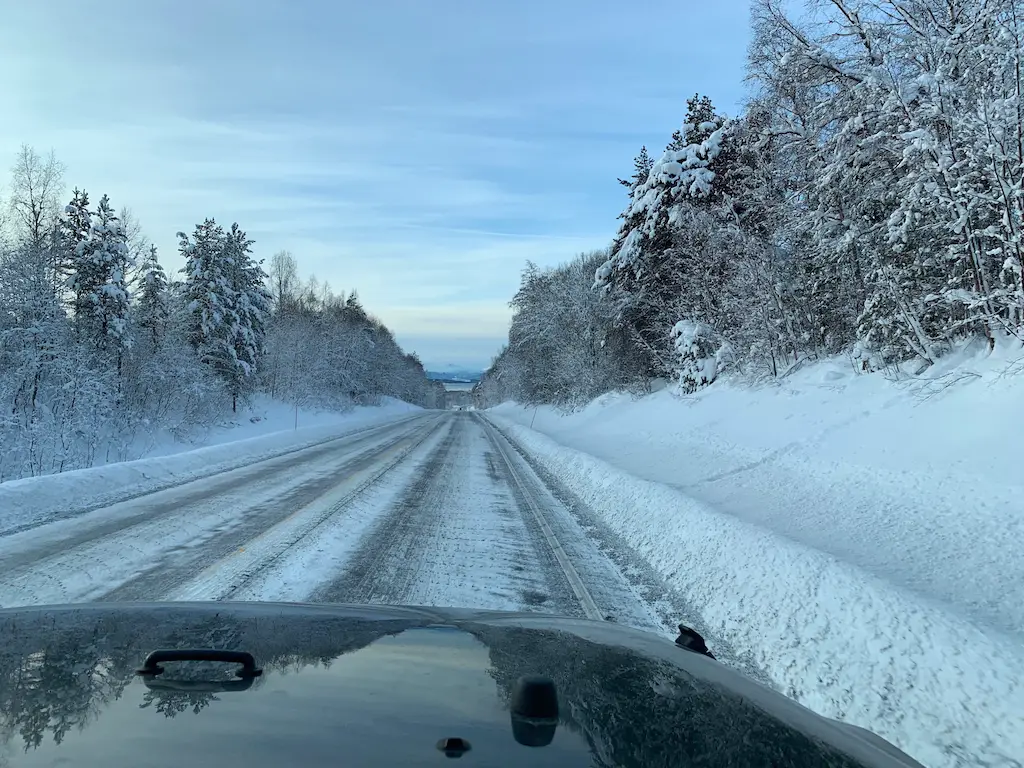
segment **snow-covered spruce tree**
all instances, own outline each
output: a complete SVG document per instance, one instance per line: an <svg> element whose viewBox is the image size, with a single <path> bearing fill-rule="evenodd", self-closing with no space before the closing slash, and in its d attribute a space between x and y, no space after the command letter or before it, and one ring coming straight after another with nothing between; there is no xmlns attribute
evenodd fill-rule
<svg viewBox="0 0 1024 768"><path fill-rule="evenodd" d="M271 300L266 284L267 276L258 262L254 261L251 255L251 241L237 223L233 223L224 240L223 260L227 267L234 322L232 333L233 364L226 376L232 397L233 410L237 408L237 399L249 395L256 380L254 376L261 357L265 351L264 342Z"/></svg>
<svg viewBox="0 0 1024 768"><path fill-rule="evenodd" d="M733 279L746 247L743 238L763 236L758 228L748 226L753 207L742 203L743 193L751 175L750 158L741 152L744 122L729 121L715 112L709 98L696 96L688 102L687 120L673 136L662 158L654 164L647 181L635 190L608 259L596 272L596 283L616 305L619 325L628 328L636 345L648 354L647 375L677 375L677 353L672 332L680 320L714 328L720 338L731 328L730 314L743 312L729 296Z"/></svg>
<svg viewBox="0 0 1024 768"><path fill-rule="evenodd" d="M234 334L237 321L230 275L230 266L224 262L225 232L213 219L209 218L196 226L192 236L179 232L179 251L186 262L181 271L184 275L185 308L188 314L187 339L201 361L213 369L226 383L235 370L234 351Z"/></svg>
<svg viewBox="0 0 1024 768"><path fill-rule="evenodd" d="M123 458L130 458L144 452L163 431L181 440L193 439L221 416L225 405L223 382L209 366L200 361L188 340L192 319L184 295L184 284L166 282L162 291L159 287L162 270L151 261L155 254L151 250L150 263L143 275L151 278L142 281L138 300L134 306L132 329L137 341L125 356L122 393L124 416L117 421L118 431L112 437L112 448Z"/></svg>
<svg viewBox="0 0 1024 768"><path fill-rule="evenodd" d="M191 317L189 340L203 361L212 368L223 381L231 398L233 411L237 410L239 399L248 396L255 382L254 374L264 349L265 325L271 299L264 285L266 276L261 267L251 256L251 241L236 222L227 233L212 219L207 219L197 226L192 237L179 232L180 250L186 261L184 269L188 312Z"/></svg>
<svg viewBox="0 0 1024 768"><path fill-rule="evenodd" d="M718 332L708 324L687 320L680 320L672 330L672 336L679 358L677 375L680 392L691 393L714 382L717 377L720 363L722 345Z"/></svg>
<svg viewBox="0 0 1024 768"><path fill-rule="evenodd" d="M89 230L86 236L76 243L69 267L68 288L72 295L72 305L76 330L79 338L101 351L110 352L118 356L132 343L128 329L128 318L131 302L127 276L130 260L124 234L108 198L105 194L92 215L80 209L69 206L72 215L89 219Z"/></svg>
<svg viewBox="0 0 1024 768"><path fill-rule="evenodd" d="M56 238L54 244L54 269L61 288L57 293L63 295L66 291L68 279L73 272L77 256L76 252L79 244L87 240L90 236L92 224L89 197L87 191L75 188L72 199L64 208L63 214L56 223ZM69 298L69 308L73 311L75 297L73 293Z"/></svg>
<svg viewBox="0 0 1024 768"><path fill-rule="evenodd" d="M151 245L140 266L140 275L135 312L136 323L153 351L157 350L165 336L169 319L170 308L167 276L158 258L156 245Z"/></svg>
<svg viewBox="0 0 1024 768"><path fill-rule="evenodd" d="M618 323L631 337L634 344L644 351L645 361L643 373L648 376L667 374L671 369L671 354L668 333L674 322L665 308L675 292L671 277L676 261L672 248L672 228L668 219L678 175L674 171L682 172L682 166L678 163L663 173L662 166L675 161L676 150L669 149L653 167L646 181L630 191L628 206L621 216L623 222L610 250L609 258L595 271L595 283L615 306Z"/></svg>

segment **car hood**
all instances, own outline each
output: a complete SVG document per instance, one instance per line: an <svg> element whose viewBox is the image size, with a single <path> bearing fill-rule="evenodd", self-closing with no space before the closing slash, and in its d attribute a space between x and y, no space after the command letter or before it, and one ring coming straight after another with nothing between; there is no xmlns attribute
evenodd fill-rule
<svg viewBox="0 0 1024 768"><path fill-rule="evenodd" d="M707 657L678 648L666 639L611 624L546 616L451 609L248 603L123 604L0 609L0 762L16 766L51 766L68 760L77 766L129 766L435 765L447 758L488 765L612 766L749 765L918 766L911 759L871 733L821 717ZM161 675L137 673L151 650L199 648L250 652L263 673L256 677L232 677L238 666L205 662L167 663ZM556 718L521 711L516 694L517 681L538 675L553 682L559 704Z"/></svg>

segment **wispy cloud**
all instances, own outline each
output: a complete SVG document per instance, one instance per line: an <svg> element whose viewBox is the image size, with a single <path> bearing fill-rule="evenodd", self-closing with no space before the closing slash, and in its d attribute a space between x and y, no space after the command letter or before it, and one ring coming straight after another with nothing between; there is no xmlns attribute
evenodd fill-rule
<svg viewBox="0 0 1024 768"><path fill-rule="evenodd" d="M211 0L195 5L172 0L114 0L97 9L71 0L5 6L0 33L0 62L7 84L0 124L0 154L11 157L22 142L56 152L68 167L68 181L132 207L171 268L179 266L174 233L210 215L241 223L256 240L259 256L287 247L305 270L341 289L358 288L367 305L407 340L446 363L467 351L484 363L483 339L496 348L508 324L508 306L526 258L547 265L609 242L623 199L615 178L627 174L640 143L658 149L682 118L687 97L702 90L731 112L739 101L747 17L746 0L693 5L672 0L597 5L579 0L468 3L460 0L296 3L283 0Z"/></svg>

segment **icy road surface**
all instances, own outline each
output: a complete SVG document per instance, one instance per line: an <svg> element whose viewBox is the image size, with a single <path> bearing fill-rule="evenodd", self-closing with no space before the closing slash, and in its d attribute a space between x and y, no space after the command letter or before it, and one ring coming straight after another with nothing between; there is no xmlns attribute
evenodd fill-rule
<svg viewBox="0 0 1024 768"><path fill-rule="evenodd" d="M534 472L515 448L479 414L447 412L425 412L302 449L0 537L0 606L107 600L284 600L468 606L507 610L531 610L611 620L669 635L685 607L674 605L664 584L571 501L566 503Z"/></svg>

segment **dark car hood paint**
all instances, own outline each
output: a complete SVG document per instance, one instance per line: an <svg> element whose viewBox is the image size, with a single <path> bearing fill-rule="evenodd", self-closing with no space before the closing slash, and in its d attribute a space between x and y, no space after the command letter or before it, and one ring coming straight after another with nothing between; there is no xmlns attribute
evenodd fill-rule
<svg viewBox="0 0 1024 768"><path fill-rule="evenodd" d="M678 648L662 638L610 624L523 614L425 608L239 603L81 605L0 610L0 763L15 766L127 766L438 765L450 758L436 748L440 739L458 736L471 747L459 760L475 765L598 766L914 766L919 765L873 734L819 716L710 659ZM152 649L192 647L250 651L264 671L248 689L226 691L152 691L136 671ZM524 747L513 738L508 701L513 684L523 675L548 675L557 686L560 709L555 738L546 747ZM168 681L229 679L236 665L166 664Z"/></svg>

